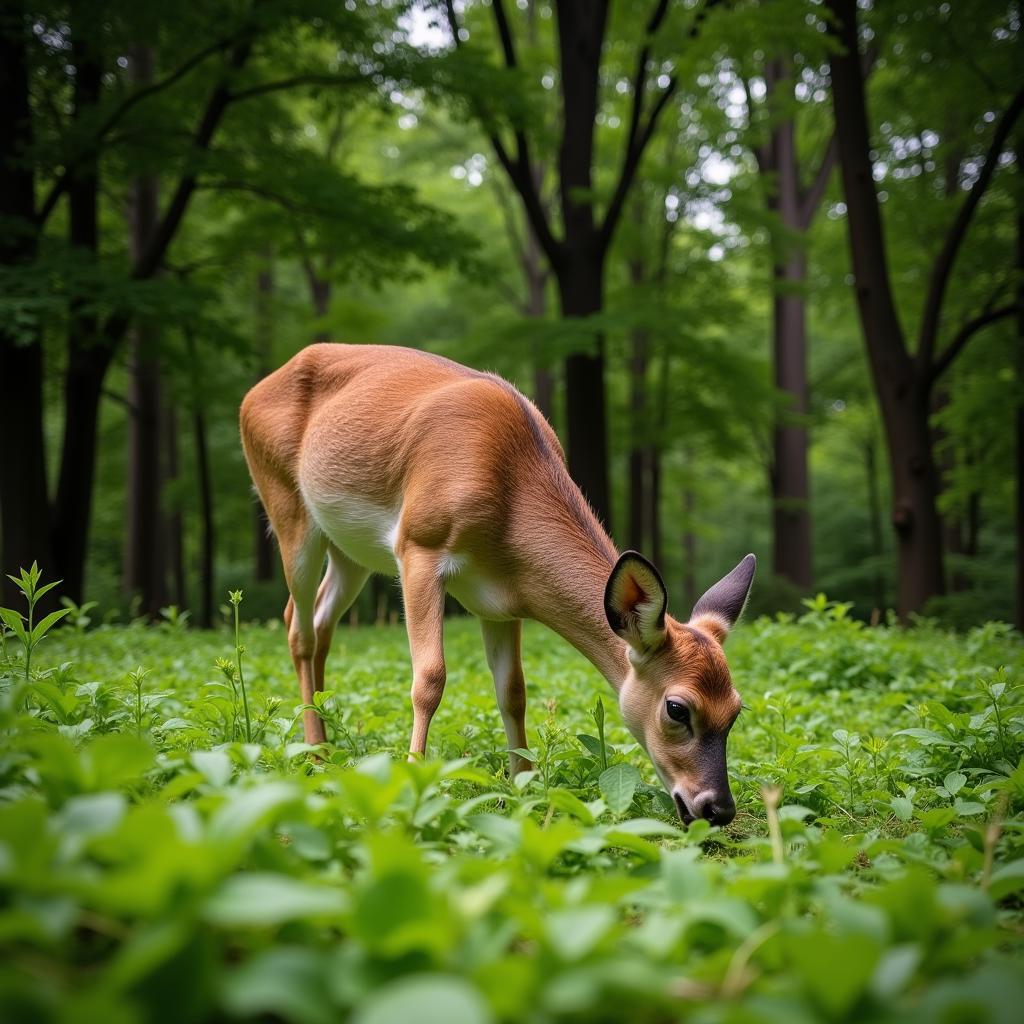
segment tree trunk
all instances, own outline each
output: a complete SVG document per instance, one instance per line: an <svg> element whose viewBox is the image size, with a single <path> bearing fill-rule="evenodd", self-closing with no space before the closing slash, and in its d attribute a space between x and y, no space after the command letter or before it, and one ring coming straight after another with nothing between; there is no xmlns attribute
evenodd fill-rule
<svg viewBox="0 0 1024 1024"><path fill-rule="evenodd" d="M776 292L773 298L774 358L775 386L789 397L787 407L778 413L773 430L772 504L773 508L773 558L775 574L787 579L804 592L813 589L813 574L807 427L808 401L806 358L805 302L802 290L805 284L806 262L802 253L794 253L775 267Z"/></svg>
<svg viewBox="0 0 1024 1024"><path fill-rule="evenodd" d="M264 266L259 273L257 283L256 324L258 355L257 380L263 379L272 370L272 361L274 330L273 299L274 293L273 254L269 247L264 252ZM255 581L266 582L274 579L275 555L268 518L260 500L257 495L253 509L253 573Z"/></svg>
<svg viewBox="0 0 1024 1024"><path fill-rule="evenodd" d="M171 586L170 599L180 609L188 608L188 599L184 558L184 521L180 488L180 473L178 443L178 421L175 407L169 403L165 407L163 430L166 464L166 482L174 487L174 500L167 512L166 525L168 558Z"/></svg>
<svg viewBox="0 0 1024 1024"><path fill-rule="evenodd" d="M197 471L201 526L200 537L199 581L200 585L199 606L199 625L203 628L211 628L213 624L214 598L214 567L215 533L212 486L209 461L205 418L201 406L198 402L194 407L192 421Z"/></svg>
<svg viewBox="0 0 1024 1024"><path fill-rule="evenodd" d="M332 288L330 280L319 276L311 270L309 274L309 284L312 302L318 321L326 317L330 307ZM329 331L321 327L314 336L314 342L326 342L331 340Z"/></svg>
<svg viewBox="0 0 1024 1024"><path fill-rule="evenodd" d="M697 580L697 538L693 527L696 505L696 497L691 481L687 479L683 491L683 512L684 530L682 539L683 557L683 611L687 616L696 603L699 595ZM687 457L687 464L691 461Z"/></svg>
<svg viewBox="0 0 1024 1024"><path fill-rule="evenodd" d="M0 465L0 597L5 606L18 607L17 591L6 575L37 562L49 578L55 573L48 530L48 497L43 422L43 354L38 330L34 327L20 335L9 322L0 322L0 433L5 447ZM0 260L6 266L30 263L37 253L33 165L25 156L33 141L28 82L29 78L27 44L31 27L20 4L5 7L5 23L0 26L0 134L0 218L5 226L0 233Z"/></svg>
<svg viewBox="0 0 1024 1024"><path fill-rule="evenodd" d="M867 483L870 547L875 565L873 582L875 611L882 613L887 606L885 578L882 568L884 557L884 543L882 519L882 508L878 485L877 454L877 446L874 435L867 437L864 446L865 470Z"/></svg>
<svg viewBox="0 0 1024 1024"><path fill-rule="evenodd" d="M64 579L63 594L77 602L83 601L91 508L91 496L96 454L96 436L102 384L111 357L100 335L96 316L79 311L88 298L75 296L71 302L68 339L68 361L65 374L65 412L64 435L56 499L52 517L52 546L58 574ZM70 245L82 260L96 260L99 246L98 209L99 187L96 157L83 160L72 173L67 189ZM75 67L73 117L76 123L89 115L99 100L102 81L101 61L90 45L98 38L94 14L75 4L71 10L72 59Z"/></svg>
<svg viewBox="0 0 1024 1024"><path fill-rule="evenodd" d="M897 536L898 575L897 608L902 619L922 610L929 598L945 593L940 521L936 505L937 485L930 440L928 383L918 373L906 348L891 289L880 213L872 173L870 141L863 75L857 44L855 0L829 0L841 49L831 60L833 101L859 315L886 434L892 483L892 520Z"/></svg>
<svg viewBox="0 0 1024 1024"><path fill-rule="evenodd" d="M646 328L637 326L630 333L630 447L628 457L628 544L634 551L645 552L646 529L650 519L650 489L649 485L650 439L648 426L649 406L647 379L648 371L648 334ZM637 290L643 286L645 275L642 261L634 258L630 263L630 281Z"/></svg>
<svg viewBox="0 0 1024 1024"><path fill-rule="evenodd" d="M593 351L573 353L565 360L566 417L569 472L580 487L598 517L611 533L611 511L607 461L606 404L604 370L604 337L598 333ZM589 258L582 258L577 262L583 264L560 274L558 280L562 316L568 318L585 317L601 311L603 296L602 268Z"/></svg>
<svg viewBox="0 0 1024 1024"><path fill-rule="evenodd" d="M1015 620L1018 629L1024 631L1024 212L1018 212L1016 223L1017 233L1017 267L1018 275L1017 298L1018 303L1017 328L1017 386L1018 402L1016 410L1016 587ZM1021 161L1024 157L1024 146L1018 149L1018 170L1022 169Z"/></svg>
<svg viewBox="0 0 1024 1024"><path fill-rule="evenodd" d="M775 387L786 396L787 406L778 410L773 430L772 504L773 516L773 567L776 575L784 578L806 593L813 588L813 570L807 427L808 402L805 289L806 283L805 226L796 143L796 125L792 116L774 126L769 149L770 168L774 173L774 189L768 204L781 221L781 237L774 239L773 339ZM766 77L769 98L784 84L791 93L792 85L787 62L775 59L767 64Z"/></svg>
<svg viewBox="0 0 1024 1024"><path fill-rule="evenodd" d="M126 592L140 598L140 613L155 619L168 601L166 577L168 552L166 524L162 506L163 405L158 331L150 324L139 324L131 332L130 376L130 402L133 412L130 422L127 490L126 540L123 581ZM158 221L158 183L152 175L136 178L132 186L131 213L131 245L134 262L138 263L151 243ZM153 81L154 59L151 48L139 46L131 54L132 79L137 86L145 86Z"/></svg>
<svg viewBox="0 0 1024 1024"><path fill-rule="evenodd" d="M605 249L595 224L592 190L592 175L601 53L607 18L607 5L566 0L556 5L563 108L563 128L559 153L559 191L565 235L561 265L556 269L562 317L585 318L602 311ZM603 336L598 334L590 351L573 353L565 362L566 411L569 471L606 527L612 533L608 462Z"/></svg>

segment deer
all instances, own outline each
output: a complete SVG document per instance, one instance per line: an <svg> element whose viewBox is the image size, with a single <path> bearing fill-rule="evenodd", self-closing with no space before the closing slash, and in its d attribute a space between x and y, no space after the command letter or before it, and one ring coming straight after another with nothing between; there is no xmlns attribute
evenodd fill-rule
<svg viewBox="0 0 1024 1024"><path fill-rule="evenodd" d="M324 689L326 661L338 619L350 608L371 573L397 575L400 582L412 669L410 759L426 756L428 729L445 691L444 616L446 593L479 620L483 644L508 745L510 776L530 767L525 723L526 689L521 657L522 622L533 619L552 630L587 658L613 687L625 726L646 752L685 826L700 818L725 826L736 815L726 767L726 739L742 707L722 647L747 602L757 562L752 553L698 599L685 623L668 615L668 593L657 567L636 551L619 552L572 478L558 437L540 411L507 380L430 353L396 346L319 343L305 348L249 390L239 410L242 444L251 477L278 543L289 595L284 614L288 644L300 688L305 742L315 747L326 742L324 725L314 706L314 694Z"/></svg>

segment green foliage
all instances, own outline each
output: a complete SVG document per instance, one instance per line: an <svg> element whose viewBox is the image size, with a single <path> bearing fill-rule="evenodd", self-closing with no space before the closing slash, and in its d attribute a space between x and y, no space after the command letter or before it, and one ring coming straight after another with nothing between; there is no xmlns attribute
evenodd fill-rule
<svg viewBox="0 0 1024 1024"><path fill-rule="evenodd" d="M449 687L430 736L438 760L407 762L407 641L399 628L340 631L327 675L339 688L317 696L330 741L319 762L299 739L301 707L282 628L239 624L230 634L137 626L55 633L26 690L22 660L9 651L0 679L0 1015L9 1019L376 1021L416 1018L459 1022L610 1020L876 1021L1011 1021L1024 992L1020 942L1024 863L1024 650L1017 635L995 624L955 637L924 621L912 630L863 626L845 605L818 598L801 615L759 620L730 637L730 658L746 707L730 738L730 769L740 813L729 829L680 826L645 757L594 690L604 685L574 652L537 627L525 631L525 670L533 685L531 770L507 780L505 744L476 630L457 619L448 628ZM244 649L252 717L246 730L238 660ZM203 668L219 657L225 681L206 682Z"/></svg>

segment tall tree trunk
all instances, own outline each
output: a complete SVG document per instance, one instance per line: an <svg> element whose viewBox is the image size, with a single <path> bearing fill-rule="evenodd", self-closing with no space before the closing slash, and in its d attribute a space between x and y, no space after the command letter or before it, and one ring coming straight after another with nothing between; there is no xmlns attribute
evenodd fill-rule
<svg viewBox="0 0 1024 1024"><path fill-rule="evenodd" d="M1016 588L1015 621L1018 629L1024 632L1024 210L1019 210L1016 223L1017 235L1017 259L1018 281L1017 293L1018 311L1016 320L1017 332L1017 387L1018 401L1016 411ZM1024 145L1018 148L1018 169L1022 167L1021 162L1024 158Z"/></svg>
<svg viewBox="0 0 1024 1024"><path fill-rule="evenodd" d="M170 599L180 610L188 607L184 552L184 520L181 495L178 487L180 474L178 442L178 418L174 405L167 403L165 407L163 434L165 445L166 473L166 483L174 485L174 502L167 510L166 525L168 558L171 586Z"/></svg>
<svg viewBox="0 0 1024 1024"><path fill-rule="evenodd" d="M0 433L5 447L0 464L0 593L4 606L17 607L17 591L6 575L37 561L48 577L55 573L48 529L48 497L43 422L43 354L38 330L33 327L26 335L19 334L10 322L0 322ZM0 217L5 225L0 233L0 261L6 266L30 263L37 254L33 165L27 157L33 138L29 93L28 41L31 27L22 4L6 4L0 30L0 122Z"/></svg>
<svg viewBox="0 0 1024 1024"><path fill-rule="evenodd" d="M646 529L650 520L649 466L650 460L649 402L647 381L649 336L645 327L637 326L630 331L629 377L630 381L630 446L628 456L628 525L627 542L630 548L641 552L645 551ZM635 258L629 262L630 281L635 290L642 288L645 282L645 269L641 259Z"/></svg>
<svg viewBox="0 0 1024 1024"><path fill-rule="evenodd" d="M96 315L84 313L79 308L87 300L75 298L71 304L68 339L68 359L65 375L65 408L64 435L56 498L52 516L52 545L57 571L64 580L63 593L74 601L82 602L91 510L91 497L96 455L96 435L103 378L110 363L110 353L100 337ZM97 12L77 3L71 9L72 59L75 67L73 117L76 123L87 117L99 99L102 82L101 59L92 48L98 39ZM96 260L99 246L98 211L99 189L97 160L94 155L77 163L67 188L70 244L82 260Z"/></svg>
<svg viewBox="0 0 1024 1024"><path fill-rule="evenodd" d="M611 511L607 459L606 400L604 368L604 336L598 332L592 351L574 353L565 360L566 419L569 471L605 527L611 532ZM581 265L559 274L558 282L562 316L568 318L583 318L601 311L603 299L603 270L591 259L580 259Z"/></svg>
<svg viewBox="0 0 1024 1024"><path fill-rule="evenodd" d="M565 236L562 263L556 268L561 314L567 318L585 318L602 311L603 303L605 246L596 227L592 194L592 174L600 63L607 16L606 4L590 4L577 0L556 5L563 108L563 130L559 154L560 195ZM566 416L569 471L608 530L612 530L607 444L604 337L599 333L589 351L573 353L565 361Z"/></svg>
<svg viewBox="0 0 1024 1024"><path fill-rule="evenodd" d="M162 505L163 403L158 332L152 324L138 324L131 332L129 401L134 412L130 421L127 492L126 540L123 581L126 592L139 597L141 613L155 619L168 602L166 578L168 553L165 518ZM132 186L130 227L133 258L137 264L150 245L158 222L158 183L153 175L136 178ZM153 81L154 57L151 48L139 45L131 54L132 79L137 86L145 86Z"/></svg>
<svg viewBox="0 0 1024 1024"><path fill-rule="evenodd" d="M690 475L692 471L692 460L689 453L685 453L685 467L686 479L684 484L682 497L683 529L682 543L683 553L683 608L686 615L694 606L699 596L697 580L697 537L693 528L696 506L696 496Z"/></svg>
<svg viewBox="0 0 1024 1024"><path fill-rule="evenodd" d="M274 294L273 251L268 247L263 253L264 265L257 278L256 325L258 356L257 381L271 372L274 334L274 317L273 306ZM253 510L253 573L255 581L266 582L274 579L275 555L268 517L260 499L256 495Z"/></svg>
<svg viewBox="0 0 1024 1024"><path fill-rule="evenodd" d="M813 588L813 571L807 431L808 397L806 341L806 258L804 253L806 225L796 146L796 124L791 115L774 126L769 147L770 168L775 174L769 205L781 222L781 238L774 239L773 339L775 387L786 396L787 406L778 411L773 429L772 503L773 525L773 571L805 592ZM770 60L765 70L769 100L784 86L790 99L792 83L787 60Z"/></svg>
<svg viewBox="0 0 1024 1024"><path fill-rule="evenodd" d="M897 604L901 618L922 610L931 597L945 593L940 522L936 504L937 484L929 427L929 385L926 375L916 372L914 361L907 351L890 284L882 225L872 173L870 136L856 28L855 0L829 0L842 52L832 56L832 91L858 309L886 434L892 484L892 520L897 538L898 573Z"/></svg>
<svg viewBox="0 0 1024 1024"><path fill-rule="evenodd" d="M322 321L327 315L329 310L332 292L332 283L327 277L321 277L311 269L309 275L309 284L312 302L317 318ZM313 337L315 342L326 342L331 340L330 333L322 326Z"/></svg>
<svg viewBox="0 0 1024 1024"><path fill-rule="evenodd" d="M886 589L883 569L884 547L881 500L878 487L877 446L873 433L864 441L864 461L867 485L870 544L870 548L874 562L873 587L875 610L880 613L886 609Z"/></svg>
<svg viewBox="0 0 1024 1024"><path fill-rule="evenodd" d="M197 402L193 409L192 422L198 483L200 513L199 604L199 625L203 628L211 628L213 624L214 598L214 575L215 529L213 506L213 498L205 419L201 404Z"/></svg>

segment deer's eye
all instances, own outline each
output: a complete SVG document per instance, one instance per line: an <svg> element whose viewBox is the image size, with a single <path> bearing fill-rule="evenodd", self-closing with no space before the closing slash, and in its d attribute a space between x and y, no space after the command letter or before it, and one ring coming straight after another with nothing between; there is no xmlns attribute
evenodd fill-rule
<svg viewBox="0 0 1024 1024"><path fill-rule="evenodd" d="M669 717L673 720L689 727L691 723L689 708L681 702L670 699L666 701L666 710Z"/></svg>

